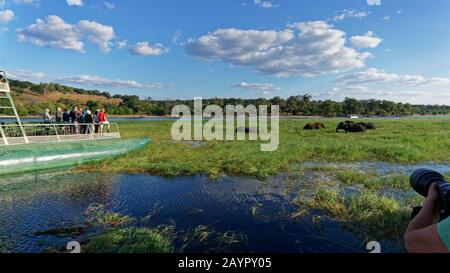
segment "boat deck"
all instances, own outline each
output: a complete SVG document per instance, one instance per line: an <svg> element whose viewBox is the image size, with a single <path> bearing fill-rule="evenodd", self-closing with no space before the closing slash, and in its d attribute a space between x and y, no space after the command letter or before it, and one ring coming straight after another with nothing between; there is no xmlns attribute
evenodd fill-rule
<svg viewBox="0 0 450 273"><path fill-rule="evenodd" d="M105 127L102 132L95 133L95 126L103 126L98 124L96 125L93 124L87 125L82 124L78 125L76 130L75 125L67 124L24 124L22 125L26 133L26 137L25 138L21 132L18 124L0 124L0 146L15 145L39 143L55 143L60 142L85 141L107 139L120 139L121 137L117 124L111 123L108 131L106 128L107 125L102 125ZM90 131L85 128L86 132L82 133L75 133L74 131L82 132L83 125L87 129L89 125Z"/></svg>
<svg viewBox="0 0 450 273"><path fill-rule="evenodd" d="M116 133L107 133L103 134L81 135L72 135L54 136L56 135L50 136L28 136L28 143L26 141L24 137L9 137L0 139L0 145L19 145L24 144L41 143L47 143L62 142L90 140L103 139L119 139L121 138L120 134Z"/></svg>

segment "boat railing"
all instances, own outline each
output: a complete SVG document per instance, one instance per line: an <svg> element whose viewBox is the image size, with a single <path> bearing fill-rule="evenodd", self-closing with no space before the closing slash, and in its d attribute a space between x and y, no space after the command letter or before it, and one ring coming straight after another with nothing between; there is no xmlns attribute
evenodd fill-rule
<svg viewBox="0 0 450 273"><path fill-rule="evenodd" d="M69 123L61 124L51 123L45 124L21 124L26 134L26 140L22 132L19 124L0 124L0 145L14 145L32 143L45 143L58 142L103 139L114 139L121 138L118 123L100 124L75 124Z"/></svg>

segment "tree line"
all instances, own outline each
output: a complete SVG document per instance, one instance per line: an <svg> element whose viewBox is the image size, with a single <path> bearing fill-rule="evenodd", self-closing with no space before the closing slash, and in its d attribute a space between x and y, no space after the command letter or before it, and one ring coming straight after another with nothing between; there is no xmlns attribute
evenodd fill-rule
<svg viewBox="0 0 450 273"><path fill-rule="evenodd" d="M262 105L279 105L281 114L292 115L336 117L343 116L355 114L362 116L397 116L420 115L445 115L450 113L450 106L444 105L414 105L407 103L400 103L384 100L359 100L352 98L346 98L343 102L338 102L330 100L313 100L311 95L300 95L287 98L275 97L271 99L262 98L254 99L230 98L218 98L204 99L203 104L208 105L214 104L223 107L227 105L253 105L257 106ZM138 96L132 95L112 95L107 92L102 92L98 90L87 90L79 88L68 87L57 83L46 83L36 84L29 82L10 80L10 88L19 95L27 90L40 94L55 92L72 93L83 95L92 95L104 97L111 102L113 98L121 103L104 103L97 101L91 100L83 102L64 99L54 102L44 102L36 104L26 103L18 106L19 115L41 115L46 108L53 109L59 107L84 106L92 109L105 108L109 114L118 115L138 115L161 116L170 115L173 107L182 104L190 106L193 110L193 100L153 100L150 98L142 99ZM79 105L82 103L86 105Z"/></svg>

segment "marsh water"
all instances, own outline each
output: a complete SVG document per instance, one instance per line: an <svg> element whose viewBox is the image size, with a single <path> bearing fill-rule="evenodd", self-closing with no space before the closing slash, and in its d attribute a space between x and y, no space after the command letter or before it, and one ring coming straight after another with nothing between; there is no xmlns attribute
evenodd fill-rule
<svg viewBox="0 0 450 273"><path fill-rule="evenodd" d="M126 215L138 220L148 219L140 222L142 227L153 228L163 225L173 225L177 231L184 231L200 226L206 226L218 232L224 233L231 232L243 235L244 240L229 247L226 251L245 252L366 252L365 245L370 239L349 232L337 222L326 217L315 222L313 215L307 213L299 217L292 217L298 210L294 201L305 184L295 182L285 174L262 181L254 179L224 176L213 181L202 175L190 177L164 177L148 175L114 175L90 173L80 173L64 170L51 173L32 173L20 176L0 178L0 252L42 252L51 249L63 249L68 242L73 240L84 241L97 230L90 230L76 235L46 234L50 230L82 226L86 222L86 210L94 204L101 205L109 211ZM402 165L377 162L363 162L356 164L317 163L302 164L303 167L331 167L363 169L373 171L389 173L395 170L405 174L422 166L445 172L450 170L449 165ZM402 246L395 242L387 241L382 243L384 252L403 252ZM186 252L210 252L211 246L195 245L187 248ZM304 174L308 185L317 183L316 178L320 171L311 171Z"/></svg>
<svg viewBox="0 0 450 273"><path fill-rule="evenodd" d="M152 215L151 219L144 225L150 228L168 224L174 225L177 231L185 230L201 225L207 226L219 232L235 232L243 235L246 239L227 250L237 252L364 252L364 240L343 230L339 224L330 220L314 223L308 215L301 218L291 218L296 209L292 201L298 196L299 188L286 185L284 176L276 177L264 182L258 180L225 176L217 180L210 180L204 176L167 178L147 175L114 175L59 172L50 174L42 173L30 174L19 177L11 177L3 178L0 183L0 252L41 252L52 248L63 249L70 240L84 241L89 235L89 230L84 234L71 237L52 235L39 235L48 230L83 225L85 218L85 211L93 204L103 205L106 209L139 219ZM192 252L203 252L209 249L198 244L185 250ZM402 251L397 246L390 246L388 251Z"/></svg>
<svg viewBox="0 0 450 273"><path fill-rule="evenodd" d="M42 252L51 249L63 249L70 240L84 241L97 230L89 230L77 235L45 234L49 230L83 226L85 222L87 209L94 204L101 205L109 211L126 215L138 220L152 217L142 227L153 228L163 225L173 225L177 231L185 231L200 226L206 226L218 232L226 233L230 232L242 234L245 239L231 247L226 251L240 252L366 252L365 245L371 238L363 238L349 232L337 222L324 216L318 223L308 212L300 217L293 217L298 210L294 202L305 184L297 183L286 175L280 175L264 181L247 178L224 176L216 180L211 180L204 176L182 177L164 177L148 175L126 175L87 173L80 173L63 170L58 172L44 173L32 173L19 176L5 177L0 178L0 252ZM428 168L443 172L450 172L450 165L423 164L419 165L404 165L379 162L363 162L354 164L331 163L303 163L302 168L327 167L362 170L384 174L396 173L406 175L418 168ZM402 252L403 248L397 242L387 241L383 243L383 252ZM305 173L307 184L318 183L316 178L321 172L316 170ZM191 252L202 252L209 251L211 246L194 245L185 250Z"/></svg>

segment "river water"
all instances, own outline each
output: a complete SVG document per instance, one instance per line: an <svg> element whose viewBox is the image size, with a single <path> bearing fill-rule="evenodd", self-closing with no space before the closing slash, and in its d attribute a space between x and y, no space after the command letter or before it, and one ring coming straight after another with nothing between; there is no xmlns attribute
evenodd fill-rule
<svg viewBox="0 0 450 273"><path fill-rule="evenodd" d="M173 225L177 232L183 232L201 226L206 226L220 233L231 232L242 235L243 241L230 247L227 251L240 252L280 252L284 253L313 252L366 252L365 245L371 238L363 238L346 230L341 224L323 215L316 221L317 212L309 212L299 217L292 217L299 209L294 202L300 195L304 196L325 180L320 167L357 170L385 175L409 175L418 168L428 168L444 173L450 172L450 166L443 164L404 165L381 162L361 162L357 163L305 163L293 167L306 168L300 183L288 175L280 175L263 181L248 178L225 176L213 181L202 175L193 176L165 177L141 174L133 175L82 173L65 170L49 173L31 173L23 175L0 177L0 252L42 252L51 249L63 249L70 240L84 241L98 230L88 230L83 234L70 236L52 235L41 235L48 230L83 226L86 222L86 211L93 205L101 206L109 211L132 217L144 227L153 228L163 225ZM402 252L403 248L399 242L386 241L382 243L384 252ZM193 245L184 250L188 252L209 252L212 246ZM151 220L141 223L151 215Z"/></svg>
<svg viewBox="0 0 450 273"><path fill-rule="evenodd" d="M225 176L217 180L210 180L203 176L169 178L149 175L116 175L73 173L63 171L58 173L39 173L3 178L0 183L0 252L41 252L53 248L61 249L71 240L84 240L89 233L70 237L37 234L56 228L80 226L86 221L86 210L93 204L99 204L112 212L116 212L138 219L143 219L158 208L157 212L145 226L150 228L170 224L175 226L178 232L202 225L208 226L219 232L225 233L230 231L245 235L246 240L231 247L229 251L240 252L365 252L364 240L345 230L338 223L328 219L323 219L320 224L312 222L310 214L296 219L290 217L297 209L292 201L298 196L299 188L288 185L284 176L276 177L263 182L258 180ZM187 248L186 252L205 252L209 249L199 245ZM393 244L384 251L401 252L401 248Z"/></svg>

